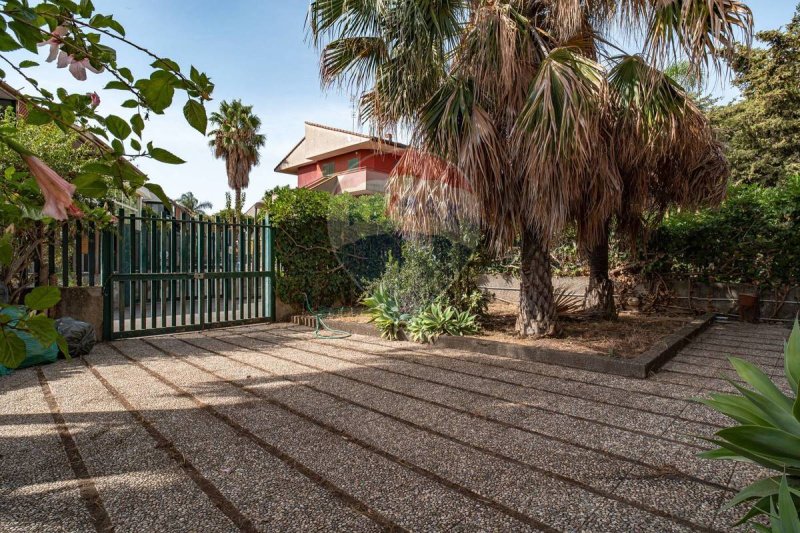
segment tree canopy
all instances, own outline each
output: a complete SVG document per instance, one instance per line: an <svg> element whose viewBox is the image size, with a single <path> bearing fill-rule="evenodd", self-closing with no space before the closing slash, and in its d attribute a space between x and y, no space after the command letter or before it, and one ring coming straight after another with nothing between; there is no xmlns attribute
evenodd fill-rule
<svg viewBox="0 0 800 533"><path fill-rule="evenodd" d="M800 173L800 4L786 28L759 32L755 37L767 46L760 48L738 48L731 63L734 74L733 84L741 90L742 98L734 103L714 109L712 119L726 144L734 182L774 185L790 176Z"/></svg>

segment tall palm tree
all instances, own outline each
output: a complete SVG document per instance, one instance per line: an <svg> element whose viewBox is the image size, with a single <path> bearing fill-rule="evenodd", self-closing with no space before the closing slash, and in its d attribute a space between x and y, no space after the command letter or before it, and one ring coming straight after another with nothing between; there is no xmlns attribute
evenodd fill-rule
<svg viewBox="0 0 800 533"><path fill-rule="evenodd" d="M179 204L194 214L205 214L206 209L211 209L214 205L210 202L202 202L197 198L196 198L192 192L186 192L181 195L177 202Z"/></svg>
<svg viewBox="0 0 800 533"><path fill-rule="evenodd" d="M212 138L209 143L216 158L225 160L229 186L235 193L235 211L239 216L242 212L242 190L249 186L249 178L251 170L260 163L260 155L259 150L265 145L266 137L259 132L261 121L252 111L252 106L244 106L240 100L235 100L231 102L223 101L218 112L211 113L210 121L215 128L209 134Z"/></svg>
<svg viewBox="0 0 800 533"><path fill-rule="evenodd" d="M568 223L577 223L581 247L593 262L589 296L597 309L613 314L613 296L608 278L608 232L613 219L621 229L636 232L646 214L660 213L673 204L690 206L720 200L729 171L706 119L682 89L661 70L670 58L681 57L689 63L693 77L702 78L709 69L720 69L739 37L750 38L752 13L740 0L360 0L313 0L309 12L309 28L321 52L321 76L324 83L343 85L360 97L361 117L379 130L400 125L411 130L413 147L396 168L388 186L389 209L409 233L434 231L452 213L480 224L490 250L502 253L519 239L522 247L521 292L517 328L520 335L557 333L548 248L550 240ZM612 43L612 28L644 46L637 54L628 54Z"/></svg>

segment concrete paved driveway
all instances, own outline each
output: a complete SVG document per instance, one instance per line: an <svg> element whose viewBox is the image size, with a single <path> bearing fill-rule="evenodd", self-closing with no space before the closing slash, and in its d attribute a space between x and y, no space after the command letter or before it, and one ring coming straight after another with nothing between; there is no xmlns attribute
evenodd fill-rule
<svg viewBox="0 0 800 533"><path fill-rule="evenodd" d="M17 372L0 382L0 531L255 531L318 530L505 531L726 531L736 514L718 511L724 501L759 472L750 466L696 459L705 444L694 436L711 434L727 421L687 399L715 390L728 390L726 355L745 356L780 376L784 328L718 323L689 346L653 379L641 381L515 360L443 350L428 351L411 344L359 337L335 341L316 340L308 330L279 324L117 342L98 346L88 358Z"/></svg>

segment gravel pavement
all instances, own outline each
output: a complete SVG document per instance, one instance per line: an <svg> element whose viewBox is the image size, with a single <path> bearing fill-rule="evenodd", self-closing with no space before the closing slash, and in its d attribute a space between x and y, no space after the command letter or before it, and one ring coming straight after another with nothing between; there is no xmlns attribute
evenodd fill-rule
<svg viewBox="0 0 800 533"><path fill-rule="evenodd" d="M330 341L316 339L309 329L285 324L259 325L120 341L98 345L90 357L17 372L0 380L0 531L426 531L575 531L614 532L731 531L738 512L719 509L738 489L764 473L752 466L702 460L696 455L708 446L701 440L729 422L690 399L713 391L730 391L729 355L752 360L787 388L782 378L782 344L789 330L775 326L717 322L648 380L636 380L549 365L447 349L422 349L417 345L360 336Z"/></svg>

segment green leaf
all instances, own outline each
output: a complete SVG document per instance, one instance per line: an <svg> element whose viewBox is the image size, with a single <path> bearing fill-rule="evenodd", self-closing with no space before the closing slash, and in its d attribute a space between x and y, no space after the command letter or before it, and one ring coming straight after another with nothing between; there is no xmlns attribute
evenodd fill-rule
<svg viewBox="0 0 800 533"><path fill-rule="evenodd" d="M150 79L144 79L136 81L136 86L141 92L144 97L149 108L153 110L155 113L160 114L170 106L173 100L177 79L174 74L163 70L159 70L150 75Z"/></svg>
<svg viewBox="0 0 800 533"><path fill-rule="evenodd" d="M101 175L94 173L84 173L75 178L72 183L76 186L78 194L93 198L102 198L108 193L108 186Z"/></svg>
<svg viewBox="0 0 800 533"><path fill-rule="evenodd" d="M39 63L29 60L25 60L21 62L20 61L19 68L22 68L21 69L39 66Z"/></svg>
<svg viewBox="0 0 800 533"><path fill-rule="evenodd" d="M64 355L67 360L71 360L71 356L69 352L69 348L66 339L62 335L58 334L56 339L56 343L61 353Z"/></svg>
<svg viewBox="0 0 800 533"><path fill-rule="evenodd" d="M26 119L26 123L37 126L46 124L50 123L53 119L51 115L40 108L33 106L31 106L28 111L28 115Z"/></svg>
<svg viewBox="0 0 800 533"><path fill-rule="evenodd" d="M172 206L171 200L169 198L165 193L160 185L150 182L144 184L144 187L155 194L161 201L167 210L171 210Z"/></svg>
<svg viewBox="0 0 800 533"><path fill-rule="evenodd" d="M781 481L778 496L778 504L781 526L780 532L785 533L800 533L800 517L798 517L798 512L793 500L788 484L787 477L784 475Z"/></svg>
<svg viewBox="0 0 800 533"><path fill-rule="evenodd" d="M131 133L131 126L122 118L115 115L109 115L106 119L106 125L111 134L120 139L125 140Z"/></svg>
<svg viewBox="0 0 800 533"><path fill-rule="evenodd" d="M26 346L23 340L18 337L14 331L3 327L0 331L0 364L8 368L16 368L26 359Z"/></svg>
<svg viewBox="0 0 800 533"><path fill-rule="evenodd" d="M797 395L799 400L795 402L794 409L794 415L800 419L800 404L797 402L800 401L800 325L796 317L792 331L786 344L784 352L785 364L785 374L788 381Z"/></svg>
<svg viewBox="0 0 800 533"><path fill-rule="evenodd" d="M739 447L749 450L758 455L773 461L778 461L794 468L800 468L800 438L778 429L767 427L748 425L722 429L715 434L719 437Z"/></svg>
<svg viewBox="0 0 800 533"><path fill-rule="evenodd" d="M47 286L35 287L30 293L25 296L24 304L30 309L40 311L46 310L56 305L61 299L60 291L57 287Z"/></svg>
<svg viewBox="0 0 800 533"><path fill-rule="evenodd" d="M141 134L145 126L143 119L141 115L137 113L131 117L130 123L132 127L134 132L137 136L141 138Z"/></svg>
<svg viewBox="0 0 800 533"><path fill-rule="evenodd" d="M792 412L793 403L787 396L782 393L766 374L753 364L742 359L736 358L730 358L730 362L734 367L741 378L777 406L789 412Z"/></svg>
<svg viewBox="0 0 800 533"><path fill-rule="evenodd" d="M0 35L0 52L8 52L17 50L21 48L21 46L9 33L2 32Z"/></svg>
<svg viewBox="0 0 800 533"><path fill-rule="evenodd" d="M205 135L207 128L207 116L205 107L195 100L189 99L183 109L184 115L188 123L194 128Z"/></svg>
<svg viewBox="0 0 800 533"><path fill-rule="evenodd" d="M43 345L47 347L54 343L58 337L58 333L55 327L55 321L42 314L39 314L25 320L25 328Z"/></svg>
<svg viewBox="0 0 800 533"><path fill-rule="evenodd" d="M166 150L161 148L151 148L149 151L150 156L158 161L169 164L181 164L185 163L185 161Z"/></svg>

